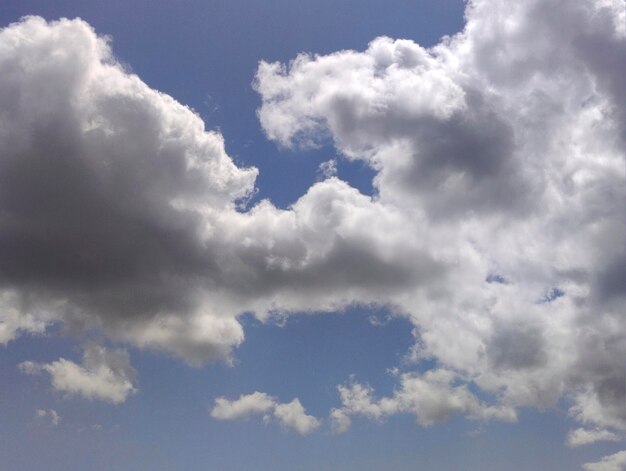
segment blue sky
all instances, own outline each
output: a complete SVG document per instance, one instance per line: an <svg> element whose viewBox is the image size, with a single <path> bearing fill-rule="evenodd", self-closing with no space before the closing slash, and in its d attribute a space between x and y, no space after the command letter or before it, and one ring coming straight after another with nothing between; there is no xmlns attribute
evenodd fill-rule
<svg viewBox="0 0 626 471"><path fill-rule="evenodd" d="M26 470L112 469L217 470L563 470L610 471L626 469L624 395L626 248L624 217L624 3L586 0L575 6L558 0L392 1L240 2L7 1L0 4L0 171L0 377L0 468Z"/></svg>

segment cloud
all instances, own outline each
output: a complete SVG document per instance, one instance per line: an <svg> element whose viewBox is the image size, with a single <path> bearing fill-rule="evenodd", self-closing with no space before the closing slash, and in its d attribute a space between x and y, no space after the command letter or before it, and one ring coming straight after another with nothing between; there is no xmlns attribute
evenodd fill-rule
<svg viewBox="0 0 626 471"><path fill-rule="evenodd" d="M5 345L23 332L27 332L31 334L42 334L46 328L46 314L42 312L34 313L23 312L20 308L19 299L14 292L5 291L0 294L0 345Z"/></svg>
<svg viewBox="0 0 626 471"><path fill-rule="evenodd" d="M51 425L56 426L59 424L62 418L54 409L46 410L42 409L38 409L36 412L35 418L41 420L48 419Z"/></svg>
<svg viewBox="0 0 626 471"><path fill-rule="evenodd" d="M578 428L573 430L568 434L566 444L571 447L575 447L589 444L601 441L619 441L620 437L616 434L607 430L597 429L590 429Z"/></svg>
<svg viewBox="0 0 626 471"><path fill-rule="evenodd" d="M626 467L626 451L621 451L608 456L603 457L601 461L592 463L587 463L582 466L587 471L623 471Z"/></svg>
<svg viewBox="0 0 626 471"><path fill-rule="evenodd" d="M486 352L494 368L499 369L518 369L529 368L540 366L546 361L545 346L545 342L542 337L542 331L536 326L528 326L522 325L508 324L497 327L486 346Z"/></svg>
<svg viewBox="0 0 626 471"><path fill-rule="evenodd" d="M4 344L22 332L42 332L49 323L60 322L73 333L99 329L113 341L164 351L195 364L214 359L229 360L232 349L245 340L239 315L250 311L263 320L296 312L335 311L354 304L385 306L414 323L416 359L435 359L439 369L424 375L405 373L392 396L375 401L368 390L346 389L346 403L331 414L337 429L346 429L353 414L381 420L392 413L412 413L424 426L455 413L471 418L513 420L515 407L550 407L569 400L571 416L589 429L626 430L624 359L626 352L623 324L626 253L624 162L625 101L623 2L473 0L467 5L465 30L428 49L411 41L377 37L365 51L344 51L318 56L300 55L288 65L260 63L255 84L263 102L258 117L268 137L283 146L309 146L332 142L343 159L362 160L376 172L373 196L364 195L334 175L317 182L289 208L281 210L265 199L244 212L237 204L255 191L256 168L238 168L227 154L221 134L207 130L195 112L151 88L117 63L107 41L81 20L46 21L32 16L1 30L0 135L0 300L9 307L0 328ZM62 359L32 368L85 383L95 368ZM122 400L134 386L110 368L113 384L124 384L115 397ZM301 412L295 403L279 415L294 427ZM69 385L66 390L96 395L93 389ZM492 399L477 400L474 387Z"/></svg>
<svg viewBox="0 0 626 471"><path fill-rule="evenodd" d="M381 198L418 205L433 216L457 218L465 212L504 212L512 216L535 208L546 188L543 159L552 134L567 133L600 108L612 118L605 130L612 134L612 146L622 145L619 134L614 132L623 113L624 80L617 67L624 55L620 45L621 31L612 9L592 0L568 7L556 2L528 2L511 8L508 1L482 0L468 3L466 30L428 50L410 40L374 39L365 52L343 51L323 56L301 54L286 67L282 64L260 62L255 85L264 101L258 115L268 137L285 146L308 145L330 137L346 158L366 161L378 171L375 183ZM604 59L600 65L593 48L602 45ZM589 97L585 111L577 109ZM571 117L570 109L576 117L564 123L564 116ZM502 28L501 24L512 24L511 29ZM553 11L566 11L557 17ZM580 78L571 81L571 73ZM605 83L607 88L595 89Z"/></svg>
<svg viewBox="0 0 626 471"><path fill-rule="evenodd" d="M329 416L332 431L335 433L344 433L348 431L352 423L350 416L347 411L342 408L333 408L330 413Z"/></svg>
<svg viewBox="0 0 626 471"><path fill-rule="evenodd" d="M596 385L587 385L587 387L573 395L573 404L569 410L570 414L582 423L607 427L614 428L622 431L626 430L623 420L624 411L623 410L624 386L619 377L600 377Z"/></svg>
<svg viewBox="0 0 626 471"><path fill-rule="evenodd" d="M429 371L421 375L410 373L401 375L399 387L392 396L374 400L372 395L373 391L370 387L354 382L344 386L338 386L342 404L341 408L331 410L330 418L333 430L339 433L347 431L351 423L350 416L363 416L369 419L379 421L394 414L407 413L415 415L417 421L424 427L446 419L453 414L461 414L472 420L499 420L512 422L517 420L516 412L512 407L501 405L489 405L480 402L472 392L463 384L454 384L458 379L453 372L439 369Z"/></svg>
<svg viewBox="0 0 626 471"><path fill-rule="evenodd" d="M288 403L280 403L274 398L262 392L255 392L248 395L241 395L237 400L229 400L221 396L215 400L215 404L210 413L213 418L220 420L233 420L246 418L255 415L264 415L264 420L269 421L272 416L276 420L284 427L292 430L302 435L310 434L320 426L320 421L316 418L307 414L298 397Z"/></svg>
<svg viewBox="0 0 626 471"><path fill-rule="evenodd" d="M320 421L316 418L307 414L299 399L296 398L289 403L277 405L274 411L274 416L283 426L294 430L303 435L310 433L319 427Z"/></svg>
<svg viewBox="0 0 626 471"><path fill-rule="evenodd" d="M51 376L52 386L55 390L73 395L78 395L91 400L95 399L117 404L123 403L130 396L138 391L133 383L136 374L129 361L128 353L123 350L107 350L103 347L92 344L84 348L82 364L78 364L63 358L48 364L35 363L30 361L20 363L19 367L22 372L33 375L37 375L45 372Z"/></svg>
<svg viewBox="0 0 626 471"><path fill-rule="evenodd" d="M265 393L259 392L255 392L248 395L242 395L236 400L231 401L221 396L215 400L215 405L211 411L211 416L219 420L233 420L245 418L251 415L258 414L264 414L275 408L276 404L275 399Z"/></svg>
<svg viewBox="0 0 626 471"><path fill-rule="evenodd" d="M237 318L242 312L254 312L262 319L274 312L333 310L356 301L386 303L392 293L440 278L447 264L434 259L413 235L410 225L401 230L402 218L333 176L317 183L288 210L281 210L264 200L245 213L238 210L237 202L253 193L257 169L237 167L226 153L221 134L205 130L202 120L191 109L152 89L116 62L106 38L99 37L85 21L65 19L49 23L38 17L30 17L1 30L0 66L5 72L0 88L0 144L4 150L0 162L0 293L3 299L14 298L15 312L2 326L4 344L23 331L42 331L47 324L60 321L76 333L89 329L102 330L111 340L168 352L195 364L214 359L229 359L231 349L242 342L245 334ZM375 230L365 234L361 225L374 219L379 222ZM393 247L404 246L403 254Z"/></svg>
<svg viewBox="0 0 626 471"><path fill-rule="evenodd" d="M413 238L441 268L441 276L431 284L417 283L389 296L391 304L415 323L417 358L435 358L442 367L511 406L549 407L557 405L561 397L569 400L571 417L592 427L626 430L624 367L620 360L626 353L623 317L626 304L625 256L624 126L626 82L619 66L625 59L624 2L583 2L476 0L467 3L465 30L427 49L412 41L383 37L373 40L365 51L346 50L324 55L301 54L287 64L260 62L254 84L263 101L258 114L267 136L282 146L299 148L332 142L344 159L365 161L376 173L374 202L412 226ZM445 393L465 414L471 402L454 395L455 387ZM358 413L384 416L379 402L371 401ZM342 430L349 421L348 409L333 413Z"/></svg>
<svg viewBox="0 0 626 471"><path fill-rule="evenodd" d="M203 213L232 207L233 201L252 192L256 169L238 169L224 151L222 136L205 130L200 117L168 96L151 89L115 61L106 39L97 36L89 25L80 20L64 20L48 23L37 17L29 17L0 31L3 47L0 53L0 66L5 72L0 88L0 142L4 151L0 160L0 255L4 261L0 270L0 290L26 302L21 307L24 318L43 310L42 306L54 306L52 316L78 327L101 327L111 335L193 358L223 356L244 337L236 320L208 314L201 307L200 287L212 285L210 274L215 271L215 255L205 248L205 234L212 230ZM180 322L180 314L191 319L189 323Z"/></svg>
<svg viewBox="0 0 626 471"><path fill-rule="evenodd" d="M500 204L506 209L523 203L521 199L532 186L520 162L514 159L513 133L510 124L493 110L479 84L462 82L459 74L446 70L445 63L412 41L377 38L365 53L347 51L324 56L298 56L288 71L277 64L261 63L257 75L257 88L264 101L259 113L260 120L268 136L284 145L305 144L330 134L339 150L349 159L363 159L379 171L375 184L382 197L402 200L419 198L419 205L441 216Z"/></svg>

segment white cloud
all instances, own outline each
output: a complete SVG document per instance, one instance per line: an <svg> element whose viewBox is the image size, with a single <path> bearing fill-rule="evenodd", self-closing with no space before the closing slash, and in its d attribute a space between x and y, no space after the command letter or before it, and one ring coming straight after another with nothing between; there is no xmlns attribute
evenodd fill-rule
<svg viewBox="0 0 626 471"><path fill-rule="evenodd" d="M350 427L352 422L350 417L347 411L341 408L333 408L331 411L329 416L332 430L335 433L344 433L348 431Z"/></svg>
<svg viewBox="0 0 626 471"><path fill-rule="evenodd" d="M19 365L20 370L27 374L35 375L45 372L51 376L52 386L55 390L73 395L78 395L90 399L95 399L117 404L124 402L130 395L135 394L137 390L133 383L135 375L135 371L130 364L128 354L125 350L109 350L97 345L91 344L86 346L84 350L82 364L78 364L63 358L48 364L43 364L26 361Z"/></svg>
<svg viewBox="0 0 626 471"><path fill-rule="evenodd" d="M215 404L210 413L212 417L221 420L234 420L248 417L255 414L264 414L274 409L276 405L275 399L265 393L259 392L253 392L252 394L246 395L242 395L236 400L229 400L221 396L215 400Z"/></svg>
<svg viewBox="0 0 626 471"><path fill-rule="evenodd" d="M20 321L4 321L2 339L14 337L19 329L40 331L42 322L61 320L80 328L99 327L112 336L144 346L168 350L192 361L227 356L230 348L243 340L242 328L232 316L221 316L202 304L204 287L214 286L215 255L204 247L213 227L205 213L234 211L234 201L251 193L257 170L237 168L225 152L221 135L205 131L202 120L188 108L145 85L138 77L125 71L114 59L106 39L97 36L89 25L80 20L62 20L50 23L33 16L0 30L0 67L5 72L0 87L0 144L4 150L0 164L1 257L0 292L15 292L21 303ZM48 318L39 317L40 312L48 312Z"/></svg>
<svg viewBox="0 0 626 471"><path fill-rule="evenodd" d="M237 201L252 194L257 170L236 167L225 151L221 134L205 131L203 121L191 110L146 85L115 62L109 44L80 19L48 22L33 16L1 30L0 67L6 71L0 86L0 143L4 151L0 163L0 231L0 293L13 293L19 301L18 318L2 325L8 340L21 330L42 330L46 323L60 321L72 326L73 331L97 328L114 340L166 351L195 364L218 358L228 360L232 348L243 342L244 332L236 317L243 312L254 312L263 319L273 312L333 310L354 302L388 303L389 295L441 278L446 264L433 258L402 217L332 176L316 184L288 210L280 210L265 200L246 212L237 211ZM369 233L362 230L363 224L378 221Z"/></svg>
<svg viewBox="0 0 626 471"><path fill-rule="evenodd" d="M54 409L45 410L43 409L37 409L35 417L40 420L48 419L51 425L56 426L59 424L62 418Z"/></svg>
<svg viewBox="0 0 626 471"><path fill-rule="evenodd" d="M590 429L578 428L573 430L568 434L566 444L571 447L575 447L589 444L601 441L619 441L620 437L615 433L608 430L596 429Z"/></svg>
<svg viewBox="0 0 626 471"><path fill-rule="evenodd" d="M321 422L316 418L310 415L307 415L305 409L297 398L289 403L281 404L276 405L274 412L275 418L285 427L293 430L302 435L308 434L317 429Z"/></svg>
<svg viewBox="0 0 626 471"><path fill-rule="evenodd" d="M475 0L468 3L465 30L428 50L409 40L375 39L364 52L342 51L326 55L300 55L288 65L261 62L255 85L263 101L258 115L268 137L287 147L310 146L331 138L343 158L363 160L375 171L376 206L395 215L412 229L413 239L441 270L439 278L409 286L388 296L396 309L407 314L417 327L420 358L435 358L445 368L513 406L554 407L562 396L572 400L571 415L582 423L601 428L626 429L624 359L626 348L622 314L626 308L626 254L624 250L625 230L624 138L626 79L619 66L624 60L623 2L592 2ZM441 410L467 413L471 403L452 387ZM384 415L379 402L366 402L370 416ZM421 416L424 424L439 416L433 403L433 416Z"/></svg>
<svg viewBox="0 0 626 471"><path fill-rule="evenodd" d="M592 463L587 463L582 466L587 471L622 471L626 469L626 451L620 451L616 453L608 456L603 457L601 461Z"/></svg>
<svg viewBox="0 0 626 471"><path fill-rule="evenodd" d="M585 389L576 393L573 397L573 404L569 411L572 416L582 423L592 425L599 425L603 427L615 428L619 430L626 431L626 427L623 420L624 406L620 392L624 385L612 383L610 379L603 379L599 386L588 385ZM620 379L616 378L615 382Z"/></svg>
<svg viewBox="0 0 626 471"><path fill-rule="evenodd" d="M44 332L46 328L46 314L40 312L36 314L24 312L20 309L19 298L16 293L8 290L4 292L0 292L0 345L5 345L12 340L16 338L22 333L26 332L34 334L40 334Z"/></svg>
<svg viewBox="0 0 626 471"><path fill-rule="evenodd" d="M2 300L17 299L0 328L0 341L7 342L23 331L42 332L47 323L61 321L76 331L98 329L113 340L172 353L194 364L228 356L245 339L238 315L251 311L262 319L297 312L333 311L352 304L385 305L414 323L420 358L434 358L441 368L430 375L404 375L394 396L376 400L362 390L334 415L337 430L346 428L352 413L377 419L398 411L412 413L424 425L456 413L472 418L513 419L515 406L556 406L562 397L571 401L571 415L589 428L626 429L623 318L626 282L624 165L625 93L622 2L474 0L468 3L466 29L429 50L409 40L375 39L365 51L343 51L323 56L301 55L288 66L260 63L256 85L263 101L258 115L268 136L283 145L315 145L330 136L342 158L363 160L376 172L374 197L365 196L333 175L315 184L286 211L264 200L245 212L237 211L237 201L252 194L257 170L237 168L225 151L222 135L206 131L200 117L171 98L152 89L117 64L108 44L83 21L28 18L0 31L0 68L5 72L0 83L0 294ZM25 366L50 373L62 389L97 396L88 386L91 368L61 359L50 364ZM107 396L123 400L134 386L114 372L98 378L118 392ZM481 402L469 391L469 382L498 400Z"/></svg>
<svg viewBox="0 0 626 471"><path fill-rule="evenodd" d="M289 403L280 403L274 398L262 392L254 392L248 395L241 395L237 400L229 400L221 396L215 400L215 404L210 413L213 418L220 420L233 420L246 418L255 415L263 415L265 421L269 421L272 416L284 427L292 430L302 435L310 434L320 426L320 421L314 417L306 414L307 413L297 397Z"/></svg>
<svg viewBox="0 0 626 471"><path fill-rule="evenodd" d="M460 379L451 371L438 369L429 371L421 375L409 373L400 375L400 386L391 397L373 398L373 390L368 386L353 382L345 386L338 386L342 404L341 408L332 410L330 416L334 432L346 432L350 425L350 416L362 416L374 420L381 420L394 414L405 413L413 414L421 425L428 426L445 419L454 414L461 414L472 420L490 420L517 421L515 409L505 405L490 405L480 402L472 392L463 384L455 384Z"/></svg>

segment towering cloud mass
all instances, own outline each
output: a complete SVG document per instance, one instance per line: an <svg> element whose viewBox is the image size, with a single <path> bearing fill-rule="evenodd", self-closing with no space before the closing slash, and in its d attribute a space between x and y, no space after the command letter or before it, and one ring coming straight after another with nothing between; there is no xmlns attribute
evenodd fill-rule
<svg viewBox="0 0 626 471"><path fill-rule="evenodd" d="M439 279L431 285L421 280L391 297L400 312L406 313L418 328L417 357L434 357L448 370L496 395L503 405L552 406L564 395L571 401L571 415L584 424L626 430L624 391L626 257L625 253L624 108L626 101L624 1L521 1L476 0L468 3L465 30L428 50L409 40L375 39L364 52L344 51L324 56L300 55L288 65L261 62L255 85L264 100L258 114L268 137L287 147L308 146L331 140L344 158L363 160L376 171L374 204L400 215L416 242L422 243L439 271ZM404 377L394 397L374 403L358 384L340 389L344 407L333 412L341 430L352 413L376 417L410 407L404 399L408 378ZM477 408L473 401L456 386L447 390L450 410L466 413ZM429 406L417 408L419 422L429 423ZM412 396L417 403L429 395L416 390ZM363 228L370 236L378 231L377 223ZM413 258L413 274L424 264ZM587 439L576 433L575 443ZM612 437L608 431L593 437ZM406 246L394 245L398 253Z"/></svg>
<svg viewBox="0 0 626 471"><path fill-rule="evenodd" d="M115 62L107 42L80 20L53 22L31 17L0 31L0 260L0 341L7 342L21 331L42 331L49 322L60 321L75 329L99 328L115 341L164 350L193 363L224 357L245 338L237 316L249 311L264 319L276 312L335 310L351 303L376 303L410 319L416 327L415 360L435 358L439 368L421 375L405 372L393 396L375 400L371 389L356 382L340 388L342 406L332 411L331 420L338 432L347 429L354 414L379 420L393 413L412 413L424 426L455 413L478 419L514 420L517 406L551 407L566 399L572 416L590 430L606 430L592 439L575 432L572 445L626 431L624 360L626 353L624 318L626 288L624 139L626 107L624 1L478 0L468 2L466 29L429 50L409 40L375 39L364 52L344 51L324 56L300 55L288 65L260 63L255 85L263 100L258 116L269 138L284 146L310 146L332 141L343 158L363 161L376 171L374 197L364 195L337 177L334 162L321 167L322 180L285 211L264 200L245 212L237 204L253 192L256 169L237 168L226 154L220 134L205 131L196 113L150 88ZM318 426L297 401L283 405L257 392L235 401L219 398L212 416L223 419L270 412L282 423L305 434ZM71 370L79 377L91 366L59 363L39 366L52 375ZM479 400L468 386L470 382L493 400Z"/></svg>
<svg viewBox="0 0 626 471"><path fill-rule="evenodd" d="M204 214L213 211L233 211L233 201L251 191L256 170L236 168L224 151L221 136L204 131L202 121L187 108L148 87L116 63L105 40L97 37L87 24L79 20L49 23L39 18L29 18L2 30L0 38L0 142L2 150L0 161L0 277L5 331L15 333L17 329L37 330L42 322L59 318L78 327L98 325L114 336L140 344L161 347L192 359L224 353L243 338L239 324L231 317L220 317L202 308L202 285L209 285L217 264L215 252L204 243L212 228ZM19 308L23 318L10 315Z"/></svg>

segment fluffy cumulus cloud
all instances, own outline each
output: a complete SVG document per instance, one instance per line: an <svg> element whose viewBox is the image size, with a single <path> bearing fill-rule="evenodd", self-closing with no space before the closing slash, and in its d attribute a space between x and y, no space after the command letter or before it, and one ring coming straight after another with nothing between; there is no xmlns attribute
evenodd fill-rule
<svg viewBox="0 0 626 471"><path fill-rule="evenodd" d="M425 424L451 413L513 419L512 406L552 407L562 398L569 400L571 417L592 428L607 429L607 433L626 429L624 358L626 354L624 319L626 293L624 136L626 85L622 69L626 59L623 1L536 1L473 0L467 4L465 30L428 49L410 40L374 39L365 51L342 51L322 56L301 54L288 64L260 62L255 84L263 102L258 115L268 137L286 147L315 146L331 141L343 158L364 161L375 171L375 195L371 203L404 221L388 235L409 229L412 240L429 258L416 259L405 253L415 277L428 259L436 271L396 293L386 292L397 311L406 315L416 324L415 360L436 359L444 369L425 377L403 376L394 397L373 401L369 390L358 384L339 388L344 406L331 413L338 430L346 429L353 414L376 418L400 411L411 411ZM497 398L492 406L482 406L462 385L470 382ZM378 218L363 228L370 236L379 231ZM433 379L455 372L457 385ZM390 252L404 252L407 246L394 244ZM435 389L437 401L428 402Z"/></svg>
<svg viewBox="0 0 626 471"><path fill-rule="evenodd" d="M151 89L115 62L106 40L97 36L88 24L77 19L47 23L41 18L27 18L0 31L0 68L4 71L0 87L0 258L0 286L2 303L21 311L19 323L11 314L3 324L6 338L21 330L41 330L41 322L60 320L79 328L93 326L102 328L112 336L141 345L163 348L190 359L224 355L230 346L239 343L243 336L239 323L203 307L203 288L211 285L211 274L219 270L214 248L204 244L212 229L204 213L232 209L233 201L249 193L257 171L237 168L225 153L221 136L204 130L202 121L190 110L167 96Z"/></svg>
<svg viewBox="0 0 626 471"><path fill-rule="evenodd" d="M582 466L587 471L624 471L626 468L626 451L621 451L614 454L607 456L603 457L601 461L592 463L587 463Z"/></svg>
<svg viewBox="0 0 626 471"><path fill-rule="evenodd" d="M222 135L205 130L202 120L190 109L152 89L117 63L107 42L82 20L45 21L33 16L0 30L0 67L4 72L0 87L0 200L0 300L3 305L0 339L4 344L22 332L42 332L48 324L59 321L74 332L98 328L114 341L165 351L195 364L217 358L228 359L232 348L242 342L245 336L236 316L253 310L260 318L274 312L332 310L354 301L389 302L389 295L437 280L445 274L447 263L434 258L424 241L415 239L411 226L404 226L403 215L375 202L332 175L332 169L288 210L280 210L266 200L244 213L237 205L254 191L256 168L238 168L225 152ZM376 219L380 230L370 234L362 231L364 223Z"/></svg>
<svg viewBox="0 0 626 471"><path fill-rule="evenodd" d="M0 258L0 341L5 343L23 332L42 332L47 324L60 321L74 332L97 328L114 341L162 350L194 363L228 356L245 337L237 316L248 311L263 319L276 313L330 311L355 303L384 305L413 321L416 342L411 354L415 361L436 359L437 369L423 374L401 373L395 393L379 400L368 387L355 383L340 387L341 405L330 414L336 430L345 430L356 414L378 420L395 413L412 413L422 425L456 414L480 420L514 420L517 406L552 407L566 400L571 416L588 430L626 431L624 392L626 252L624 161L626 110L624 0L595 0L474 0L467 3L465 30L428 49L409 40L375 39L365 51L343 51L322 56L300 55L287 65L261 62L254 83L263 101L258 114L267 136L283 146L315 146L332 142L341 158L363 161L375 171L373 196L365 195L337 177L333 161L320 168L321 179L287 210L263 200L244 212L237 203L254 192L255 168L238 168L225 152L222 136L206 130L196 113L148 86L117 63L107 42L81 20L46 21L32 17L0 30ZM261 393L237 401L217 400L214 417L268 415L299 431L314 428L298 401L283 405ZM90 378L98 367L61 360L38 367L55 377Z"/></svg>
<svg viewBox="0 0 626 471"><path fill-rule="evenodd" d="M220 420L232 420L248 418L253 415L262 415L265 423L273 418L279 422L282 426L303 435L311 433L320 426L320 420L308 414L297 397L289 403L280 403L273 397L261 392L254 392L248 395L241 395L237 400L229 400L223 397L217 398L210 414L214 418Z"/></svg>
<svg viewBox="0 0 626 471"><path fill-rule="evenodd" d="M259 392L255 392L248 395L242 395L236 400L229 400L223 397L217 398L214 406L210 413L212 417L219 420L234 420L244 418L256 414L265 414L275 408L276 403L275 399L265 393Z"/></svg>
<svg viewBox="0 0 626 471"><path fill-rule="evenodd" d="M470 419L477 420L487 420L494 419L514 422L517 418L514 408L504 406L495 406L482 403L464 384L458 383L458 379L453 372L441 369L429 370L423 375L408 373L401 375L399 387L392 396L374 400L372 387L355 382L338 387L342 406L331 411L330 417L333 430L339 433L347 431L351 423L350 416L362 416L375 420L381 420L388 416L400 413L414 414L419 424L426 426L445 419L453 414L461 414Z"/></svg>
<svg viewBox="0 0 626 471"><path fill-rule="evenodd" d="M128 396L138 391L133 383L136 375L135 371L130 364L128 353L123 350L108 350L100 346L92 344L86 347L83 353L82 365L63 358L47 364L42 364L29 361L23 362L19 365L20 370L27 374L36 375L46 373L50 375L52 386L56 391L62 392L72 395L77 395L90 399L96 399L116 404L123 403Z"/></svg>

